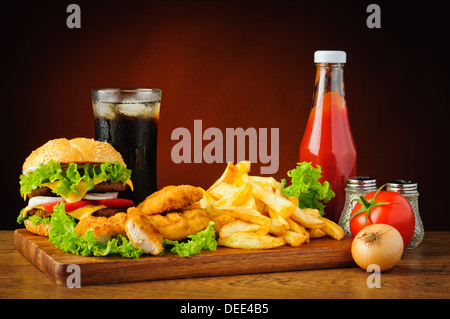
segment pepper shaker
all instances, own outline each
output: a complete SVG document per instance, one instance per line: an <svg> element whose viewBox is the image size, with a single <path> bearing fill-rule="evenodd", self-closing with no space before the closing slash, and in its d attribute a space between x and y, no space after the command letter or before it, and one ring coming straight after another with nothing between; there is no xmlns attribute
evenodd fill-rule
<svg viewBox="0 0 450 319"><path fill-rule="evenodd" d="M345 202L343 210L340 217L339 224L344 231L346 235L351 235L349 224L351 213L356 204L353 200L359 198L360 195L364 195L370 192L377 190L377 182L375 178L364 176L354 176L347 179L347 184L345 190Z"/></svg>
<svg viewBox="0 0 450 319"><path fill-rule="evenodd" d="M414 213L415 221L415 228L413 236L410 242L406 248L411 249L416 248L422 242L424 235L424 229L422 221L419 212L419 208L418 199L419 193L417 187L417 183L407 180L396 180L387 183L387 190L397 192L403 195L406 199L411 205Z"/></svg>

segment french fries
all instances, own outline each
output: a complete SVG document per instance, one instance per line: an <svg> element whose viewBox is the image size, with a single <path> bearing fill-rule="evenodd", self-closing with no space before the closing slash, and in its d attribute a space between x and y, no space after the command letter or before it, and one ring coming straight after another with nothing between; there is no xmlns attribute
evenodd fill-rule
<svg viewBox="0 0 450 319"><path fill-rule="evenodd" d="M320 215L317 210L315 210L303 209L303 210L296 206L295 209L294 213L291 217L292 219L307 228L320 228L324 225L324 221L320 219ZM317 211L317 217L314 212L314 211Z"/></svg>
<svg viewBox="0 0 450 319"><path fill-rule="evenodd" d="M319 218L324 221L324 225L320 228L324 233L337 240L339 240L343 238L345 234L342 228L331 220L321 217Z"/></svg>
<svg viewBox="0 0 450 319"><path fill-rule="evenodd" d="M317 238L329 236L337 240L343 239L344 235L342 228L332 221L319 215L319 211L315 209L299 209L297 197L286 197L281 194L281 184L272 177L250 176L251 162L243 161L236 164L229 163L221 176L204 194L203 198L200 202L202 208L206 210L211 218L215 223L214 227L219 234L218 244L228 247L246 249L268 249L282 246L286 244L296 247L309 242L311 238Z"/></svg>
<svg viewBox="0 0 450 319"><path fill-rule="evenodd" d="M228 223L221 228L219 232L220 238L224 238L228 237L234 233L239 231L250 232L255 232L261 228L261 226L256 224L251 223L239 220L236 220L236 221Z"/></svg>
<svg viewBox="0 0 450 319"><path fill-rule="evenodd" d="M249 232L244 232L238 231L225 238L219 238L218 244L221 245L233 248L250 249L269 249L285 245L285 241L283 238L266 235L262 236L255 233Z"/></svg>

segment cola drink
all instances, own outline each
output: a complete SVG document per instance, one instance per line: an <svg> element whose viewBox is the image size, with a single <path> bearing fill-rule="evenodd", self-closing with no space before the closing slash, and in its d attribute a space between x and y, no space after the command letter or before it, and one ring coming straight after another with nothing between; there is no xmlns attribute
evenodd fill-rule
<svg viewBox="0 0 450 319"><path fill-rule="evenodd" d="M133 200L136 205L143 201L146 197L157 190L157 143L159 116L161 97L161 90L151 89L143 89L125 90L114 89L113 93L106 90L93 90L93 106L95 122L95 139L111 144L122 156L128 168L132 170L131 180L134 186L134 191L128 191L124 196Z"/></svg>

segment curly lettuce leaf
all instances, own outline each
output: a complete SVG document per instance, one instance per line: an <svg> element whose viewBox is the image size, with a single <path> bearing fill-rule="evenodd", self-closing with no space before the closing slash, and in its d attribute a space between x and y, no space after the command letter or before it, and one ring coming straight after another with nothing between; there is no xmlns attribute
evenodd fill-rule
<svg viewBox="0 0 450 319"><path fill-rule="evenodd" d="M35 189L41 186L45 183L50 182L60 181L60 185L53 190L54 194L67 196L72 192L80 194L79 190L75 187L82 181L87 182L87 189L88 191L94 188L94 180L109 181L114 182L121 181L124 185L131 176L131 170L126 168L119 162L111 163L111 162L100 164L81 164L71 163L66 167L61 167L60 163L51 159L48 163L42 164L36 169L20 176L20 192L22 197L26 194L30 193Z"/></svg>
<svg viewBox="0 0 450 319"><path fill-rule="evenodd" d="M24 221L24 220L28 219L31 221L32 225L36 225L41 223L46 224L50 224L50 219L51 218L47 217L44 218L37 215L25 215L27 216L23 217L23 212L25 209L24 207L20 212L16 220L18 224L22 224Z"/></svg>
<svg viewBox="0 0 450 319"><path fill-rule="evenodd" d="M210 221L208 227L204 230L188 236L188 241L173 241L166 239L163 244L164 248L167 245L172 245L171 253L177 254L181 257L185 257L200 253L202 249L207 249L215 252L217 245L215 230L213 226L214 222Z"/></svg>
<svg viewBox="0 0 450 319"><path fill-rule="evenodd" d="M50 218L48 217L44 217L44 218L37 215L33 215L31 216L27 219L31 221L32 225L43 224L50 224Z"/></svg>
<svg viewBox="0 0 450 319"><path fill-rule="evenodd" d="M18 224L22 224L24 220L25 220L28 215L24 218L23 216L23 212L25 209L24 207L20 212L16 220L16 221Z"/></svg>
<svg viewBox="0 0 450 319"><path fill-rule="evenodd" d="M322 171L319 165L315 169L310 162L301 162L303 163L298 163L296 168L287 172L287 174L291 179L291 185L286 187L286 179L281 179L281 191L284 196L296 196L299 200L299 208L311 208L318 209L322 217L324 213L325 204L329 202L335 195L335 194L331 188L329 182L325 181L321 184L319 180L322 176Z"/></svg>
<svg viewBox="0 0 450 319"><path fill-rule="evenodd" d="M115 239L111 239L107 244L97 241L95 238L92 230L88 231L85 235L79 237L75 231L76 222L75 222L74 218L66 214L64 207L64 203L55 206L50 221L51 227L49 233L49 241L57 247L65 252L69 252L73 254L85 256L105 256L118 254L126 258L139 258L143 253L142 249L138 249L126 238L120 235Z"/></svg>

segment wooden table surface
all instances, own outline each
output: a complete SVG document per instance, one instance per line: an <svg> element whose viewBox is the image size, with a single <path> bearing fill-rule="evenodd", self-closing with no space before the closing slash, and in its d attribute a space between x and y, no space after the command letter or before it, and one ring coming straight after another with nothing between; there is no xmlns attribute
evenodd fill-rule
<svg viewBox="0 0 450 319"><path fill-rule="evenodd" d="M217 298L224 299L233 298L240 299L257 298L292 299L311 298L450 298L450 232L427 232L422 243L418 248L405 251L400 263L390 271L381 274L381 288L368 288L367 281L370 274L359 268L349 268L285 272L186 279L166 280L103 285L85 286L78 288L70 288L58 286L52 282L37 268L15 250L13 242L13 231L0 231L0 298L103 298L160 298L183 299Z"/></svg>

